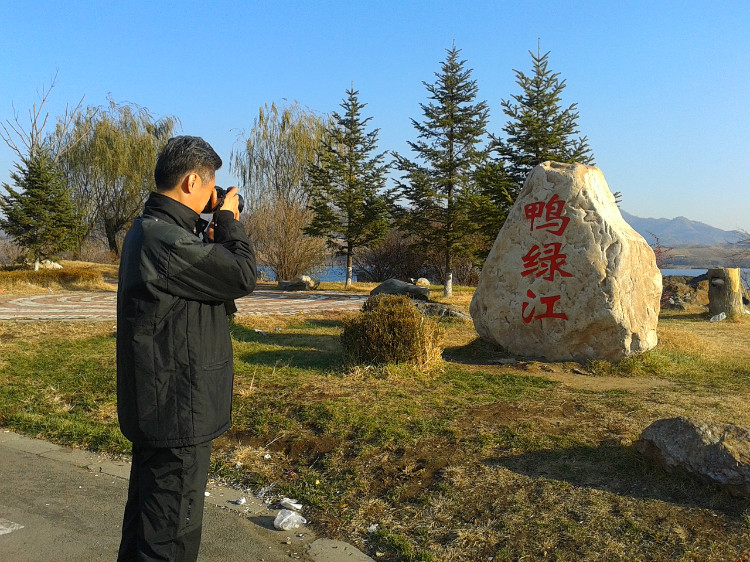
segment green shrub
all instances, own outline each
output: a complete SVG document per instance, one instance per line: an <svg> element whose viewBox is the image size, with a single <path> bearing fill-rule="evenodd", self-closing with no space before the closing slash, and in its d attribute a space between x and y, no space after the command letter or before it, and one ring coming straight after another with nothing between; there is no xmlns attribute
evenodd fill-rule
<svg viewBox="0 0 750 562"><path fill-rule="evenodd" d="M412 303L410 297L380 294L367 299L359 315L345 322L341 338L347 361L351 364L366 364L375 365L389 363L410 363L423 368L441 359L441 351L440 342L443 331L435 322L422 316Z"/></svg>

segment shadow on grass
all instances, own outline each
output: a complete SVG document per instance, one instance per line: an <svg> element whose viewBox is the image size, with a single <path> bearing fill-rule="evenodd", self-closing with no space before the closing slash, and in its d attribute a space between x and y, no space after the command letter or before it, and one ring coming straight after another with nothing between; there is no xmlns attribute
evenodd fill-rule
<svg viewBox="0 0 750 562"><path fill-rule="evenodd" d="M484 365L497 364L498 359L503 358L514 358L514 356L507 353L500 346L477 337L473 340L466 344L457 346L446 346L443 351L443 358L448 361L464 364L479 365Z"/></svg>
<svg viewBox="0 0 750 562"><path fill-rule="evenodd" d="M709 312L701 312L687 313L679 311L663 311L660 315L660 319L667 320L679 320L704 323L709 321L711 316Z"/></svg>
<svg viewBox="0 0 750 562"><path fill-rule="evenodd" d="M638 499L653 499L683 506L714 510L733 518L739 518L750 509L750 499L733 496L717 485L703 482L686 473L676 472L668 473L663 468L641 456L633 446L603 444L597 447L580 446L561 450L541 450L510 457L485 459L487 466L501 466L517 473L536 478L546 478L566 482L575 486L591 488Z"/></svg>
<svg viewBox="0 0 750 562"><path fill-rule="evenodd" d="M247 364L274 367L282 366L305 369L329 370L342 368L343 364L342 350L335 351L328 349L319 349L299 346L301 347L257 351L241 354L239 359Z"/></svg>

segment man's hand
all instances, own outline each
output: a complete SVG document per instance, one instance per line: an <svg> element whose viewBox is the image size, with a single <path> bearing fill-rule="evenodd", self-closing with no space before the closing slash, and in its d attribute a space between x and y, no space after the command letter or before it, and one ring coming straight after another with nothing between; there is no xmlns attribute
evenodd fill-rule
<svg viewBox="0 0 750 562"><path fill-rule="evenodd" d="M239 205L238 188L236 187L232 187L227 190L227 192L220 210L227 210L232 211L234 216L235 220L239 220L240 215L238 205ZM213 196L215 198L215 191Z"/></svg>

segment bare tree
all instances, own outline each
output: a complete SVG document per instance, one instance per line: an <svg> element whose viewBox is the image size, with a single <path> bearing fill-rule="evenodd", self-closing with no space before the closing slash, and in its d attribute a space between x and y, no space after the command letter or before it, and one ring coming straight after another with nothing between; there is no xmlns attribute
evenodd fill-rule
<svg viewBox="0 0 750 562"><path fill-rule="evenodd" d="M57 164L60 157L80 140L81 136L67 134L80 113L84 97L72 109L67 104L64 114L57 119L55 134L45 133L50 115L44 110L57 79L57 72L47 89L43 85L39 94L39 103L33 103L28 112L29 126L23 124L18 112L13 104L13 119L0 124L0 137L11 150L21 159L33 160L43 148L53 157L53 163Z"/></svg>
<svg viewBox="0 0 750 562"><path fill-rule="evenodd" d="M247 212L244 219L245 227L254 239L260 263L270 268L279 280L293 278L323 264L326 256L325 240L305 235L301 231L309 225L312 215L308 208L309 199L305 187L309 166L314 160L325 130L323 118L295 102L282 107L271 104L262 106L250 132L232 152L230 170L239 175L241 188L247 203Z"/></svg>

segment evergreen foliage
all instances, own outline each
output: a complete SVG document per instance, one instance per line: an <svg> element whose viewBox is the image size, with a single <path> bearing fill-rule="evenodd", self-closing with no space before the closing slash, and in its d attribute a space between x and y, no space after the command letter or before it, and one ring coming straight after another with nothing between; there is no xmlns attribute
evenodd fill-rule
<svg viewBox="0 0 750 562"><path fill-rule="evenodd" d="M494 146L497 153L506 164L505 172L509 181L504 184L509 199L514 202L530 170L541 162L550 161L573 163L594 164L594 158L586 136L576 137L579 133L577 121L579 116L575 102L566 108L561 107L562 93L566 86L565 80L560 80L559 73L553 73L548 67L549 51L543 55L529 51L533 64L533 73L530 77L518 70L514 70L521 93L512 96L512 100L501 100L503 111L510 119L503 128L506 135L505 140L495 139Z"/></svg>
<svg viewBox="0 0 750 562"><path fill-rule="evenodd" d="M309 206L314 214L309 226L304 230L307 234L325 237L338 255L345 255L347 259L346 287L351 286L353 257L355 250L382 239L389 227L387 203L385 197L380 192L385 186L387 167L384 163L384 153L372 155L377 146L378 129L366 132L365 127L372 117L363 118L361 113L366 104L360 104L358 97L359 92L351 88L346 91L347 97L341 104L343 115L335 112L320 149L317 161L310 166L308 184L310 199Z"/></svg>
<svg viewBox="0 0 750 562"><path fill-rule="evenodd" d="M59 253L73 248L78 244L83 233L82 223L67 189L65 178L56 167L50 155L45 151L38 148L30 156L21 158L10 175L15 187L2 183L7 195L0 195L0 208L5 216L0 218L0 227L20 246L24 248L37 267L40 261L56 257Z"/></svg>
<svg viewBox="0 0 750 562"><path fill-rule="evenodd" d="M439 248L443 251L445 296L452 295L452 280L453 258L458 255L472 254L476 250L474 233L481 224L473 206L480 204L476 198L476 174L486 155L480 144L485 136L489 112L486 101L475 102L478 89L476 81L471 79L471 70L465 68L466 61L459 59L460 49L450 48L433 85L423 82L429 93L430 104L420 104L424 117L424 122L411 121L418 134L418 141L408 143L421 163L414 162L396 154L396 167L404 174L398 183L397 191L407 202L404 223L426 248Z"/></svg>

